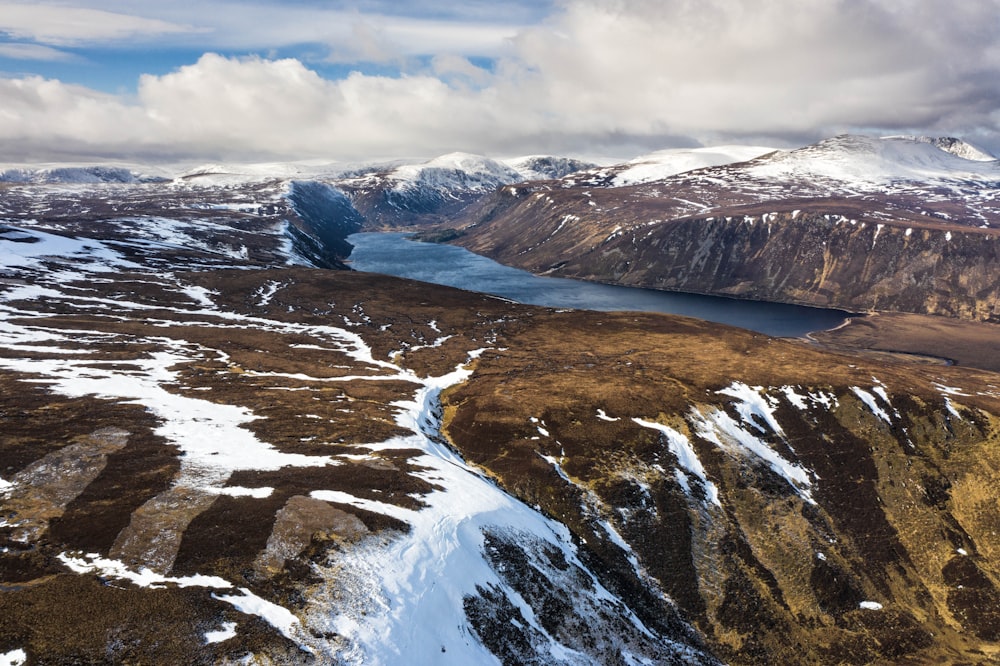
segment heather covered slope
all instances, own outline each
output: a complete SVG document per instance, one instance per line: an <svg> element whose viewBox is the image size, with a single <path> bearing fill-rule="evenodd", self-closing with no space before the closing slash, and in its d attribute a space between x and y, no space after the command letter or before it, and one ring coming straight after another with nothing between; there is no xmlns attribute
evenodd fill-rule
<svg viewBox="0 0 1000 666"><path fill-rule="evenodd" d="M446 432L472 462L488 468L504 486L566 523L626 591L660 588L704 635L717 656L730 663L949 663L993 658L1000 637L997 554L998 377L994 374L946 367L863 361L736 330L662 316L568 314L534 317L533 326L510 337L507 351L484 353L469 381L445 393ZM559 328L558 344L548 330Z"/></svg>

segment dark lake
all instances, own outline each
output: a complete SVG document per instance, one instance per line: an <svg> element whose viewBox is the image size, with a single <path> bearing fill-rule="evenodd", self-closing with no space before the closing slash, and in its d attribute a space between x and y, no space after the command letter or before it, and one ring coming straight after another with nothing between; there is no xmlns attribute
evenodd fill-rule
<svg viewBox="0 0 1000 666"><path fill-rule="evenodd" d="M809 332L833 328L841 324L850 314L844 311L775 303L747 301L728 298L608 285L562 278L538 276L522 270L506 266L457 246L413 241L407 233L358 233L347 238L355 247L350 257L351 265L355 270L387 274L499 296L522 303L559 308L570 308L606 311L648 311L683 315L736 326L779 337L800 337Z"/></svg>

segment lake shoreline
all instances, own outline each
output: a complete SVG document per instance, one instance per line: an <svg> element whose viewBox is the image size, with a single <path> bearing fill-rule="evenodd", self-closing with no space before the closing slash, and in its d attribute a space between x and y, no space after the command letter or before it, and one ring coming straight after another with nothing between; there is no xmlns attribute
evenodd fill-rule
<svg viewBox="0 0 1000 666"><path fill-rule="evenodd" d="M557 277L535 275L524 270L503 265L457 246L423 241L413 238L416 232L368 232L350 235L347 240L355 247L346 263L354 270L380 273L468 290L531 305L613 312L627 311L664 313L690 317L751 330L775 337L802 339L811 333L842 326L848 318L862 315L842 310L805 305L757 301L729 296L658 290Z"/></svg>

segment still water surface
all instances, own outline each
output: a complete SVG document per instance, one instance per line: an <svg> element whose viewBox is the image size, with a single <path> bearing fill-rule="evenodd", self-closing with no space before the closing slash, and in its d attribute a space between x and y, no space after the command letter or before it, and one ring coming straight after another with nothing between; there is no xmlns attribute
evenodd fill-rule
<svg viewBox="0 0 1000 666"><path fill-rule="evenodd" d="M350 258L352 268L361 271L387 274L499 296L522 303L559 308L572 308L605 311L647 311L683 315L741 327L774 336L799 337L809 332L828 329L840 325L850 313L843 311L775 303L747 301L718 297L601 284L562 278L538 276L522 270L506 266L456 246L413 241L406 233L358 233L347 238L355 246Z"/></svg>

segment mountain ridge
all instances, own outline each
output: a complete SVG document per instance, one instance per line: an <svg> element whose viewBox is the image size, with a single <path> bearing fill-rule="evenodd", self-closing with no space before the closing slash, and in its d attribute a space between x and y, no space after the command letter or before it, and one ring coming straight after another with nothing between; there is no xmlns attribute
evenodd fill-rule
<svg viewBox="0 0 1000 666"><path fill-rule="evenodd" d="M879 309L994 321L999 296L989 268L995 262L1000 214L1000 165L995 161L973 161L954 156L931 143L917 140L841 136L793 151L769 153L749 161L702 168L643 183L614 188L607 176L569 177L557 184L539 183L501 189L465 209L453 225L455 243L509 264L535 272L625 285L862 310Z"/></svg>

